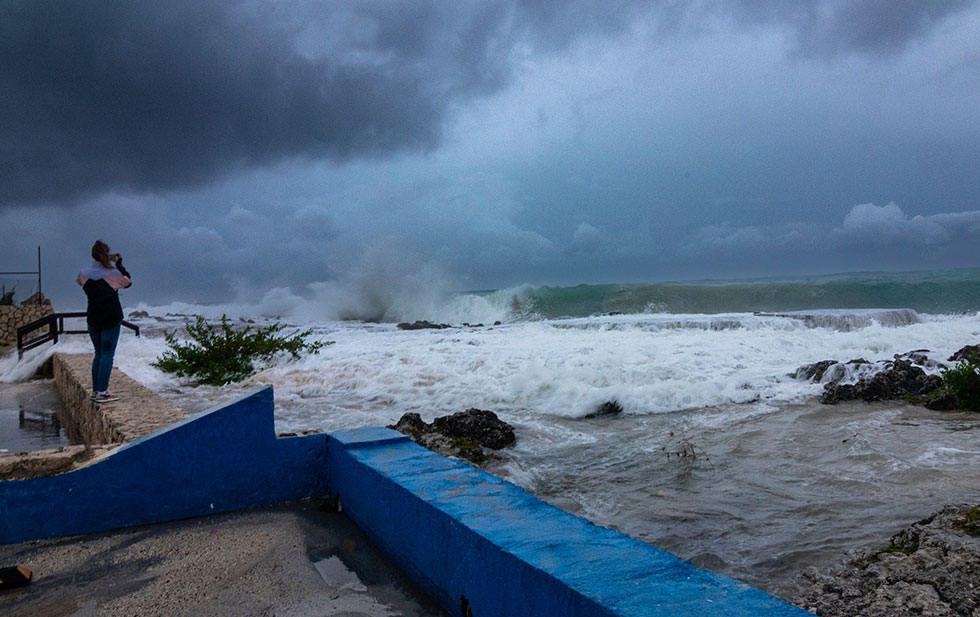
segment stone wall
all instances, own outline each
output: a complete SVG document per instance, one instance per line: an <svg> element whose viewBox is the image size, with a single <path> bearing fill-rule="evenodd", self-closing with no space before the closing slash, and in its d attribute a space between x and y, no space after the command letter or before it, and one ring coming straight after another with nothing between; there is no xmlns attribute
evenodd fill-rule
<svg viewBox="0 0 980 617"><path fill-rule="evenodd" d="M157 395L114 367L110 377L110 391L120 397L119 401L108 403L96 403L90 400L92 355L54 353L53 358L53 374L64 409L62 423L70 440L77 443L94 444L119 444L128 442L170 425L185 418L187 414L174 403Z"/></svg>
<svg viewBox="0 0 980 617"><path fill-rule="evenodd" d="M17 328L54 313L53 308L49 300L42 298L41 303L37 303L37 299L33 298L20 305L0 306L0 347L17 344Z"/></svg>
<svg viewBox="0 0 980 617"><path fill-rule="evenodd" d="M59 474L83 466L119 445L135 440L186 418L187 414L173 403L157 395L117 369L113 367L110 384L111 391L121 397L119 401L100 404L90 400L92 354L70 354L54 353L51 362L51 369L62 403L61 423L73 445L54 449L12 453L0 453L0 480L23 479Z"/></svg>

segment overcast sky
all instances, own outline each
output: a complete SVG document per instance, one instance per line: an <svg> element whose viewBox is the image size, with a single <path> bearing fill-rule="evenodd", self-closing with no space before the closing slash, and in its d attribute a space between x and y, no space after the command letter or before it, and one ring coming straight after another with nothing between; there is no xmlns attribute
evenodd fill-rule
<svg viewBox="0 0 980 617"><path fill-rule="evenodd" d="M466 289L815 274L854 271L980 267L980 2L953 0L556 1L182 0L0 1L0 271L33 269L41 246L45 291L64 312L85 307L74 277L98 237L121 253L136 282L124 303L229 302L259 298L271 290L303 296L378 280Z"/></svg>

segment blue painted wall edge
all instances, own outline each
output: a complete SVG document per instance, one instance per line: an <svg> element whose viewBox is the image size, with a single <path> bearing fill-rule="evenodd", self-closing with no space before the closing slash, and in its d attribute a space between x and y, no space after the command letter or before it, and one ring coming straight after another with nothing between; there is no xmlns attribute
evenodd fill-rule
<svg viewBox="0 0 980 617"><path fill-rule="evenodd" d="M93 464L56 476L0 482L0 545L36 539L69 536L263 506L323 495L327 492L326 436L322 434L278 439L275 433L273 392L270 386L229 405L200 413L120 447Z"/></svg>
<svg viewBox="0 0 980 617"><path fill-rule="evenodd" d="M0 544L89 533L267 505L330 494L339 497L345 513L454 616L518 617L523 615L657 617L800 617L810 614L735 579L703 571L659 549L550 506L512 484L459 461L448 459L418 446L399 433L383 428L358 429L326 435L276 438L272 388L266 388L227 406L201 413L121 447L91 465L58 476L0 482Z"/></svg>
<svg viewBox="0 0 980 617"><path fill-rule="evenodd" d="M331 492L340 499L344 511L411 576L457 617L468 610L477 617L563 616L736 617L798 617L811 614L735 579L702 570L666 552L546 504L515 485L459 461L448 459L417 445L393 430L372 428L331 433L328 444Z"/></svg>

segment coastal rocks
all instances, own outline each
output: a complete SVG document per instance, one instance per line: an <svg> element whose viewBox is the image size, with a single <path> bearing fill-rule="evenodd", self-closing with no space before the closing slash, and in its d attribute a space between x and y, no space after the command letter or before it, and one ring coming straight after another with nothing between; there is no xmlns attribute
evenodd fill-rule
<svg viewBox="0 0 980 617"><path fill-rule="evenodd" d="M482 464L488 458L484 448L498 450L516 443L516 437L512 426L498 418L493 412L471 408L465 411L437 418L430 424L425 423L417 413L405 413L396 424L389 427L409 436L414 442L441 454L466 460L476 464Z"/></svg>
<svg viewBox="0 0 980 617"><path fill-rule="evenodd" d="M408 322L398 323L397 328L401 330L410 330L433 329L446 329L452 327L448 324L442 324L430 322L426 320L418 320L411 323Z"/></svg>
<svg viewBox="0 0 980 617"><path fill-rule="evenodd" d="M895 359L887 369L877 373L870 378L862 379L855 384L827 383L820 401L826 404L835 404L842 401L860 399L867 402L900 398L912 396L922 397L941 389L944 385L941 377L937 375L927 375L923 369L913 365L910 360Z"/></svg>
<svg viewBox="0 0 980 617"><path fill-rule="evenodd" d="M425 320L417 320L414 322L406 322L398 323L396 327L401 330L445 329L453 328L453 325L444 323L436 323ZM463 322L460 327L469 328L482 328L487 327L482 323L476 323L472 324L467 322ZM493 323L494 326L499 326L503 323L498 320Z"/></svg>
<svg viewBox="0 0 980 617"><path fill-rule="evenodd" d="M623 408L619 402L615 400L611 400L602 403L592 412L585 415L584 418L593 418L607 416L618 416L623 412Z"/></svg>
<svg viewBox="0 0 980 617"><path fill-rule="evenodd" d="M792 602L823 617L902 617L914 615L928 615L936 617L977 617L980 613L980 506L957 505L946 507L924 520L912 525L893 536L888 546L882 549L862 551L838 569L823 573L814 568L805 569L797 580L800 591Z"/></svg>
<svg viewBox="0 0 980 617"><path fill-rule="evenodd" d="M803 366L799 368L792 376L797 379L801 380L817 382L817 383L828 382L836 383L863 367L870 367L871 363L863 359L855 359L843 364L833 360L826 360Z"/></svg>
<svg viewBox="0 0 980 617"><path fill-rule="evenodd" d="M980 344L976 345L968 345L963 347L948 358L948 361L955 362L963 360L969 361L975 357L980 356Z"/></svg>
<svg viewBox="0 0 980 617"><path fill-rule="evenodd" d="M927 350L917 350L904 354L896 354L892 360L873 364L862 358L843 363L832 360L825 360L799 367L792 376L797 379L824 383L824 391L821 397L821 403L833 404L849 400L863 400L867 402L902 398L912 399L933 409L949 409L951 402L940 393L944 386L943 378L936 374L927 374L923 367L931 369L942 368L929 357Z"/></svg>

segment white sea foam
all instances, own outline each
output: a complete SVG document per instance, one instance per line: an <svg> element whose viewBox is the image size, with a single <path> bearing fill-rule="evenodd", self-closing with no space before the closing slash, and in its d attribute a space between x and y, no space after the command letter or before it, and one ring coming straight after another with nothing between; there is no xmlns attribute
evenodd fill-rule
<svg viewBox="0 0 980 617"><path fill-rule="evenodd" d="M856 327L815 326L797 318L736 313L717 315L619 315L563 320L517 321L494 326L402 331L393 324L290 318L289 333L312 328L312 338L332 344L298 360L282 358L239 385L197 388L150 366L166 349L162 331L179 328L189 315L259 317L256 307L171 305L166 307L137 307L149 316L134 318L144 332L139 338L124 330L115 359L121 370L192 412L223 404L268 384L275 388L277 430L324 430L393 424L404 412L418 412L425 420L473 407L492 410L518 428L518 445L505 452L497 472L554 503L690 558L708 550L728 564L721 570L761 583L786 575L758 564L758 554L791 554L803 543L837 552L856 539L865 542L899 516L912 521L929 514L938 494L953 500L976 491L974 470L978 464L973 415L929 412L917 407L813 404L824 386L790 377L800 366L822 360L880 362L913 350L927 349L933 373L960 347L980 341L978 315L922 316L905 326L887 326L875 319ZM89 353L88 337L71 334L55 345L31 350L19 362L15 351L0 357L0 382L23 381L53 351ZM665 459L663 449L670 439L688 439L705 454L704 468ZM582 420L600 404L615 399L626 411L619 419ZM867 530L856 530L854 520L866 521ZM800 520L820 521L802 529ZM860 376L849 366L848 380Z"/></svg>
<svg viewBox="0 0 980 617"><path fill-rule="evenodd" d="M285 358L239 385L220 388L193 388L149 366L166 349L161 330L179 328L189 313L219 315L234 307L211 308L175 305L166 307L141 307L152 315L138 320L145 332L139 339L124 331L115 362L126 372L155 390L205 408L267 384L274 386L280 421L288 430L386 424L411 411L428 418L472 407L490 409L520 422L533 422L536 416L583 417L605 401L617 400L627 414L654 414L760 401L778 404L799 402L818 395L823 386L788 377L801 365L827 359L843 362L860 357L873 363L915 349L927 349L939 363L960 347L980 338L980 323L973 317L935 317L895 329L875 323L851 331L806 327L799 320L747 315L699 316L609 316L598 318L516 323L494 326L404 331L391 324L365 324L354 322L308 322L295 324L294 329L313 328L315 338L330 343L317 354L297 361ZM57 346L29 352L19 363L14 354L0 360L0 382L27 379L45 354L54 351L88 352L87 336L65 336ZM861 376L849 367L851 380Z"/></svg>

